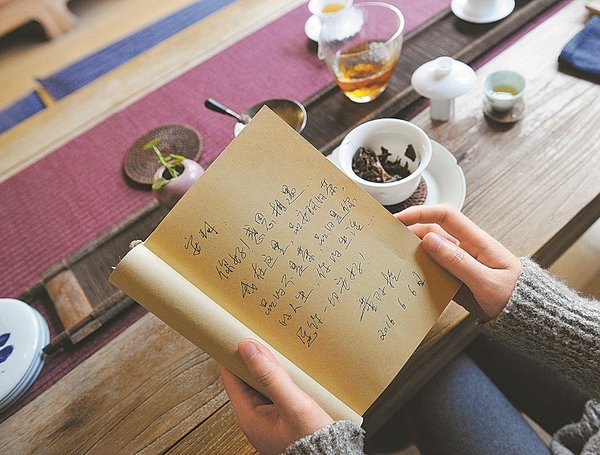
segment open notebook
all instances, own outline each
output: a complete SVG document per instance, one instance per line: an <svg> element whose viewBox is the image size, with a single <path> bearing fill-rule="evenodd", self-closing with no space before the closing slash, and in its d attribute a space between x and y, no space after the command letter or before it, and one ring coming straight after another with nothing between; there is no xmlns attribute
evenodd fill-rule
<svg viewBox="0 0 600 455"><path fill-rule="evenodd" d="M120 262L109 279L124 292L250 384L253 384L235 350L239 341L249 336L268 345L296 382L336 419L349 419L360 423L363 415L401 369L458 289L458 282L432 262L420 246L420 240L271 111L264 107L186 194L144 243L134 247Z"/></svg>

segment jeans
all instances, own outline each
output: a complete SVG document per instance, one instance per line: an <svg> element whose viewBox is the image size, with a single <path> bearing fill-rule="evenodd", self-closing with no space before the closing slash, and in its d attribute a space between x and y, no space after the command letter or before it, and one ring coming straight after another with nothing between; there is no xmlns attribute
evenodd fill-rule
<svg viewBox="0 0 600 455"><path fill-rule="evenodd" d="M548 367L495 341L483 337L466 351L472 356L461 354L452 361L409 402L403 412L412 439L423 455L472 455L549 454L549 449L522 416L515 406L532 418L551 434L565 424L579 420L587 397L577 389Z"/></svg>

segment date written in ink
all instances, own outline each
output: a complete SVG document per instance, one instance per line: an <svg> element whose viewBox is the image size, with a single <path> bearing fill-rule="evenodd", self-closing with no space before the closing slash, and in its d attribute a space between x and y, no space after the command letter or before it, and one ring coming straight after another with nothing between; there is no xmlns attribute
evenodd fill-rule
<svg viewBox="0 0 600 455"><path fill-rule="evenodd" d="M425 286L425 281L421 278L419 274L418 274L414 271L412 271L412 277L415 279L414 284L415 285L411 286L410 282L407 286L409 290L409 291L413 296L417 296L417 288L421 286L421 288ZM416 288L412 286L415 286L416 284Z"/></svg>
<svg viewBox="0 0 600 455"><path fill-rule="evenodd" d="M392 328L395 324L395 322L393 318L391 318L389 314L386 314L385 324L382 328L378 329L378 334L381 341L384 341L387 336L390 332Z"/></svg>

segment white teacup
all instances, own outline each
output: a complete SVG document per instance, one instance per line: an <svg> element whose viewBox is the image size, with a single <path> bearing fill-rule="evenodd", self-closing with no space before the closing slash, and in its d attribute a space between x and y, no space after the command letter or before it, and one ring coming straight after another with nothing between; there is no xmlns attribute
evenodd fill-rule
<svg viewBox="0 0 600 455"><path fill-rule="evenodd" d="M486 77L483 84L485 96L493 109L499 112L505 112L511 110L522 97L526 87L526 79L518 72L507 70L500 70L492 73Z"/></svg>
<svg viewBox="0 0 600 455"><path fill-rule="evenodd" d="M476 23L488 23L497 21L509 15L515 9L515 0L452 0L451 6L452 11L460 18L466 21Z"/></svg>
<svg viewBox="0 0 600 455"><path fill-rule="evenodd" d="M469 0L464 2L463 9L464 12L467 16L475 18L486 18L492 16L498 8L498 4L501 0Z"/></svg>
<svg viewBox="0 0 600 455"><path fill-rule="evenodd" d="M417 126L404 120L386 118L373 120L362 124L350 131L343 140L339 147L338 156L340 167L344 173L383 205L393 205L408 199L417 189L423 172L431 161L432 147L429 138L425 132ZM366 147L380 155L382 146L388 150L393 161L399 156L402 165L407 165L410 175L398 181L383 183L378 183L365 180L357 175L352 169L352 160L359 147ZM409 144L413 146L416 155L414 160L406 156L406 151Z"/></svg>

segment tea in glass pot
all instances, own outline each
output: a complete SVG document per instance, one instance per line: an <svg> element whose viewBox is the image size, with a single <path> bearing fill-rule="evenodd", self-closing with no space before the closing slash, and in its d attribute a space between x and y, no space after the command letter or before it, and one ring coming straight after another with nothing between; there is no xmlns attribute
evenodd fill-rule
<svg viewBox="0 0 600 455"><path fill-rule="evenodd" d="M366 103L378 97L386 88L399 60L403 42L404 17L398 8L388 4L379 2L365 2L346 8L323 21L319 38L319 57L325 60L337 84L348 98L357 103Z"/></svg>

